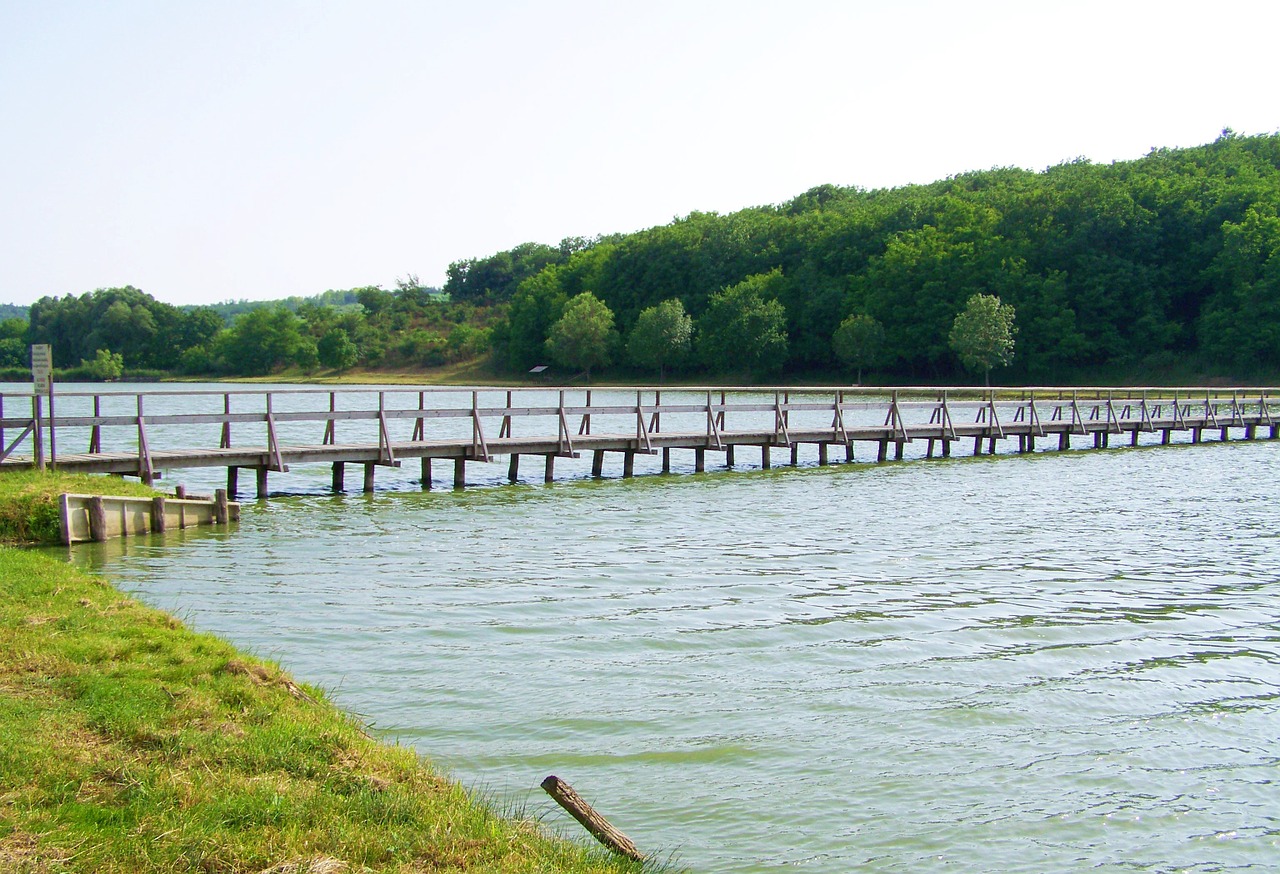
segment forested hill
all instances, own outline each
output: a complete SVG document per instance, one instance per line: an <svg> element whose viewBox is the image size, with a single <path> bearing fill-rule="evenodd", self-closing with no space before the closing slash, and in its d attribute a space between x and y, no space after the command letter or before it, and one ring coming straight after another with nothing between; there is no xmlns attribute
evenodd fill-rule
<svg viewBox="0 0 1280 874"><path fill-rule="evenodd" d="M695 213L662 227L590 241L569 240L557 247L531 245L451 265L445 290L458 302L510 304L509 323L495 330L495 353L509 368L525 367L545 359L547 334L570 298L588 290L609 306L624 339L644 309L677 297L702 331L713 294L746 283L760 298L777 300L785 310L786 340L760 370L834 370L833 332L847 317L864 313L884 326L882 369L903 377L943 378L960 372L947 338L953 320L973 293L994 294L1016 309L1017 357L1001 380L1067 381L1089 372L1156 373L1175 363L1193 362L1203 372L1242 376L1280 373L1280 135L1240 136L1226 130L1213 144L1184 149L1156 149L1139 160L1102 165L1077 160L1037 172L1002 168L964 174L932 184L882 190L819 186L782 205L746 209L727 215ZM708 353L694 366L735 370L735 361Z"/></svg>

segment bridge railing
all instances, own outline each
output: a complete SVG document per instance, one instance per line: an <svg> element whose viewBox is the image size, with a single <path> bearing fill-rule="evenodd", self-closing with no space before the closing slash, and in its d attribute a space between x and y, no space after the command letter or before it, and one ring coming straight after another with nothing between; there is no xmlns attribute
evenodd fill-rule
<svg viewBox="0 0 1280 874"><path fill-rule="evenodd" d="M1154 429L1156 421L1180 429L1190 420L1212 428L1243 425L1245 419L1280 422L1280 388L1130 388L806 387L648 387L603 388L388 387L203 390L79 391L58 393L56 409L43 412L31 392L0 392L0 461L44 463L46 436L54 462L57 446L73 454L134 453L144 476L152 471L151 454L157 447L190 449L262 446L273 467L281 466L282 447L347 443L377 445L384 460L392 460L397 444L469 440L472 458L488 460L493 443L518 436L555 438L559 452L571 455L576 437L602 433L634 435L638 449L650 449L659 434L702 433L709 448L722 448L726 433L750 432L777 446L792 443L792 433L830 431L832 442L848 442L856 429L880 429L887 439L909 440L911 426L934 425L954 437L957 426L979 424L996 437L1012 422L1043 432L1046 423L1066 423L1082 432L1105 421L1107 430Z"/></svg>

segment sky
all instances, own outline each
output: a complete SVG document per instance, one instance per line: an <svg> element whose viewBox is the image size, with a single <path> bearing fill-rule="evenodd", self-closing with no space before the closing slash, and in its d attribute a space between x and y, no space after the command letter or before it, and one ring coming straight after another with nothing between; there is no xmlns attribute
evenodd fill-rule
<svg viewBox="0 0 1280 874"><path fill-rule="evenodd" d="M1226 126L1246 135L1280 131L1274 60L1280 5L1273 0L1018 2L898 0L695 0L488 2L484 0L247 0L116 0L0 0L0 303L18 303L130 284L174 305L269 299L418 278L424 285L443 285L448 264L523 244L638 230L698 211L721 212L784 201L822 183L890 188L1003 165L1037 170L1081 157L1097 162L1137 159L1154 147L1191 146L1213 141Z"/></svg>

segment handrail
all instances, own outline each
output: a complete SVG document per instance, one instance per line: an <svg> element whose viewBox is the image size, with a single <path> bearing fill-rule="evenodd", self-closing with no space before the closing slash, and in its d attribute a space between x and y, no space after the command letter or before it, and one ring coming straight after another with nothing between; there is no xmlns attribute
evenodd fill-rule
<svg viewBox="0 0 1280 874"><path fill-rule="evenodd" d="M316 435L321 445L335 445L337 422L376 422L377 436L366 440L378 448L378 463L395 465L400 444L392 433L400 420L413 421L412 443L426 444L426 421L470 419L469 459L488 461L494 453L494 438L487 438L483 420L501 419L496 441L513 440L513 419L546 417L557 421L553 442L562 457L576 454L570 418L581 417L577 436L592 437L593 420L609 429L614 421L626 421L637 450L654 453L662 416L705 416L705 447L722 450L735 434L752 433L774 446L791 446L823 429L831 441L851 444L856 423L849 418L860 411L884 417L881 435L906 443L927 417L946 441L958 438L953 415L970 409L988 437L1003 438L1010 429L1001 424L1001 411L1025 433L1046 436L1043 408L1052 427L1066 423L1065 430L1076 435L1101 426L1107 431L1237 427L1280 422L1280 388L1176 388L1027 389L806 387L576 389L535 387L381 387L234 390L61 392L58 396L63 414L53 419L11 413L32 395L26 392L0 392L0 461L12 464L14 451L30 440L38 451L44 429L88 429L88 454L102 454L106 429L133 429L139 475L154 476L157 430L174 425L218 425L221 431L208 445L230 451L233 425L262 426L265 437L264 469L286 470L288 459L280 428L313 421L324 426ZM203 409L178 412L164 409L165 398L209 399ZM1172 418L1161 418L1164 403L1171 401ZM1244 411L1256 405L1257 415L1247 423ZM726 428L727 414L733 414L736 431ZM653 404L645 403L645 391L653 391ZM607 393L600 404L593 391ZM539 439L536 430L521 439Z"/></svg>

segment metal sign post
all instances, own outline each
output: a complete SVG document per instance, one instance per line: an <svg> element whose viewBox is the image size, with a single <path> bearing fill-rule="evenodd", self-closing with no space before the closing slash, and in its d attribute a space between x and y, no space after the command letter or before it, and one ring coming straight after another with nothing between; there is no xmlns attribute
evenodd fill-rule
<svg viewBox="0 0 1280 874"><path fill-rule="evenodd" d="M53 366L51 346L47 344L33 344L31 348L31 362L33 381L33 398L35 425L35 447L36 465L41 471L45 468L42 429L42 396L47 395L49 399L49 435L50 461L52 468L56 471L56 441L54 421L54 397L52 373Z"/></svg>

